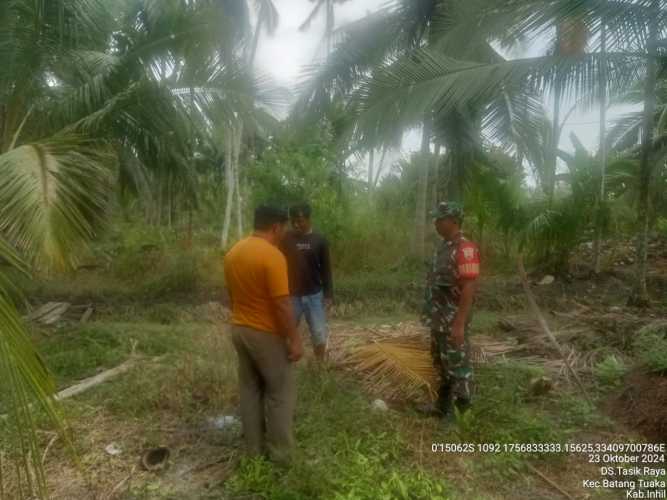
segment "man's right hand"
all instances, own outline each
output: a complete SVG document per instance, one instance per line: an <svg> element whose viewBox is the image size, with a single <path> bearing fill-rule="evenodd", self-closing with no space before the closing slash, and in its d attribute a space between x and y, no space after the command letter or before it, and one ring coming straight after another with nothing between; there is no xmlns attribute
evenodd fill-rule
<svg viewBox="0 0 667 500"><path fill-rule="evenodd" d="M297 340L288 340L288 358L290 362L298 362L302 357L304 352L303 349L303 344L300 338Z"/></svg>
<svg viewBox="0 0 667 500"><path fill-rule="evenodd" d="M303 345L294 317L292 301L289 296L283 296L275 298L275 306L280 327L284 333L287 344L288 352L288 359L292 362L297 362L303 355Z"/></svg>

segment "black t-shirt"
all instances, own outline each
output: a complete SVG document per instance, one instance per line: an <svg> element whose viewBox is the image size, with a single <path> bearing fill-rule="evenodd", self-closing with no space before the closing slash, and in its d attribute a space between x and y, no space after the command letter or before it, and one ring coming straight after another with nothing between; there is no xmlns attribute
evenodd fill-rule
<svg viewBox="0 0 667 500"><path fill-rule="evenodd" d="M315 232L304 235L290 231L285 238L281 247L287 259L289 280L290 294L296 296L312 295L323 291L326 298L333 298L333 290L332 275L328 242L323 236Z"/></svg>

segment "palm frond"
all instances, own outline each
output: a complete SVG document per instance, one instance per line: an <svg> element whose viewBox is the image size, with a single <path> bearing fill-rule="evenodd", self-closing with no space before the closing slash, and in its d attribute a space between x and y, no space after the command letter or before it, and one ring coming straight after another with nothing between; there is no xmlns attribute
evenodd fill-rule
<svg viewBox="0 0 667 500"><path fill-rule="evenodd" d="M486 108L482 126L483 132L490 141L501 144L512 149L521 149L520 145L530 141L535 131L539 129L544 112L542 102L539 96L533 93L525 91L520 88L516 89L506 89L501 91L491 100Z"/></svg>
<svg viewBox="0 0 667 500"><path fill-rule="evenodd" d="M304 73L304 81L298 87L299 100L294 107L294 114L309 113L318 117L335 97L347 95L364 76L376 66L400 49L397 33L401 25L401 18L391 11L383 10L343 28L337 33L338 41L332 52L323 63L308 66Z"/></svg>
<svg viewBox="0 0 667 500"><path fill-rule="evenodd" d="M415 339L411 341L378 342L357 348L353 351L348 360L355 371L363 374L365 387L375 393L380 393L389 398L412 398L422 396L425 392L434 400L437 390L438 376L433 364L432 357L424 339Z"/></svg>
<svg viewBox="0 0 667 500"><path fill-rule="evenodd" d="M382 110L398 102L403 112L402 121L407 123L414 122L427 110L434 109L442 111L463 105L488 102L503 88L523 88L537 92L547 91L557 77L560 81L565 95L574 95L591 88L596 79L599 66L597 53L574 57L551 56L505 61L491 64L480 62L460 61L423 48L378 70L361 84L354 97L358 104L359 121L365 127L381 125ZM643 61L637 54L611 53L607 55L609 85L613 92L636 81L642 71Z"/></svg>
<svg viewBox="0 0 667 500"><path fill-rule="evenodd" d="M630 148L635 146L641 142L643 119L643 112L633 112L625 115L616 120L608 134L606 140L611 150L616 152L625 151Z"/></svg>
<svg viewBox="0 0 667 500"><path fill-rule="evenodd" d="M316 4L302 24L299 27L299 31L307 31L310 27L310 26L313 21L317 16L322 8L322 7L326 5L326 0L316 0Z"/></svg>
<svg viewBox="0 0 667 500"><path fill-rule="evenodd" d="M35 432L37 415L34 404L43 412L65 440L71 446L64 429L63 420L54 398L55 385L42 360L30 340L24 323L17 311L12 296L16 292L8 287L4 275L0 273L0 376L4 382L0 390L0 427L3 431L3 435L13 447L8 450L10 460L15 463L17 474L16 480L27 497L36 496L46 499L46 482L38 448L39 440ZM17 271L26 273L27 266L8 243L0 238L0 260L10 264Z"/></svg>
<svg viewBox="0 0 667 500"><path fill-rule="evenodd" d="M510 28L506 36L510 38L525 37L534 40L554 31L554 26L560 26L574 20L583 20L593 34L598 32L603 18L609 34L609 46L611 50L646 47L648 21L655 16L651 0L639 0L631 2L620 0L559 0L548 2L533 0L519 4L511 1L499 2L495 8L489 11L491 16L496 12L499 18L504 20ZM597 50L598 46L592 46L591 50Z"/></svg>
<svg viewBox="0 0 667 500"><path fill-rule="evenodd" d="M64 268L73 264L79 251L96 233L103 224L111 189L112 167L116 156L100 144L74 136L61 136L44 141L21 146L0 156L0 174L4 180L0 188L0 203L4 207L0 219L0 231L19 249L40 265L49 268Z"/></svg>
<svg viewBox="0 0 667 500"><path fill-rule="evenodd" d="M280 18L279 12L272 0L255 0L258 18L262 20L262 24L269 35L273 35L278 26Z"/></svg>

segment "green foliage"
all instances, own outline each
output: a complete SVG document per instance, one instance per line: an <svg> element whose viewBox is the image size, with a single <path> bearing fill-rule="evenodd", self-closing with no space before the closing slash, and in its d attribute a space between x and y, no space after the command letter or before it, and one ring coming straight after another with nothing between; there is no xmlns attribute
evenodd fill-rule
<svg viewBox="0 0 667 500"><path fill-rule="evenodd" d="M500 152L491 150L484 161L476 164L470 173L465 197L466 211L470 216L466 222L466 229L471 226L475 229L476 236L479 244L488 251L490 246L503 256L502 260L506 260L518 240L517 236L527 223L526 196L522 189L523 181L522 176L513 160ZM493 260L492 265L500 264L501 259ZM494 238L497 234L501 238Z"/></svg>
<svg viewBox="0 0 667 500"><path fill-rule="evenodd" d="M300 144L285 140L275 140L265 149L252 167L250 178L253 184L253 206L263 203L272 203L286 207L307 200L311 205L319 226L334 238L340 235L345 215L341 210L340 192L337 185L339 172L336 171L336 156L331 147L314 136L310 141Z"/></svg>
<svg viewBox="0 0 667 500"><path fill-rule="evenodd" d="M667 239L667 217L662 217L657 220L656 224L656 228L662 239Z"/></svg>
<svg viewBox="0 0 667 500"><path fill-rule="evenodd" d="M633 346L635 354L642 366L652 372L663 373L667 373L667 323L663 322L658 322L650 325L643 328L638 332Z"/></svg>
<svg viewBox="0 0 667 500"><path fill-rule="evenodd" d="M0 407L6 417L0 418L0 453L7 456L15 465L17 474L16 479L20 481L22 474L34 474L28 482L21 486L35 495L45 497L46 480L40 459L36 420L38 416L45 416L49 424L55 427L69 445L59 408L52 398L55 386L48 370L29 337L24 323L13 303L6 293L4 287L0 285L0 375L5 382L0 389ZM16 256L6 252L3 243L0 239L0 258L12 261ZM4 479L0 476L0 488Z"/></svg>
<svg viewBox="0 0 667 500"><path fill-rule="evenodd" d="M142 289L143 294L150 297L156 297L173 294L187 294L196 290L199 282L199 276L197 268L197 261L193 255L182 254L169 257L169 261L165 266L167 270L165 272L159 273L153 278L146 282Z"/></svg>
<svg viewBox="0 0 667 500"><path fill-rule="evenodd" d="M535 214L522 232L523 243L539 260L548 270L559 274L568 271L570 253L580 241L584 229L588 221L586 212L571 198L557 201L552 208L546 208L542 203L533 208Z"/></svg>
<svg viewBox="0 0 667 500"><path fill-rule="evenodd" d="M618 387L622 382L623 378L628 371L628 367L624 364L622 360L618 359L615 355L611 354L597 364L593 369L593 374L599 384L600 384L604 387Z"/></svg>
<svg viewBox="0 0 667 500"><path fill-rule="evenodd" d="M375 456L369 456L359 453L353 459L348 470L340 477L340 491L333 498L337 500L371 500L376 499L399 500L444 500L449 497L447 488L444 483L433 478L422 472L392 472L387 475L382 460Z"/></svg>
<svg viewBox="0 0 667 500"><path fill-rule="evenodd" d="M582 429L597 429L608 430L613 428L613 420L598 409L578 394L568 393L564 393L552 402L551 411L558 416L558 423L564 434L579 433Z"/></svg>
<svg viewBox="0 0 667 500"><path fill-rule="evenodd" d="M356 273L340 272L335 282L337 306L335 310L336 315L340 317L362 317L375 314L415 314L422 306L425 271L417 267L407 264L388 271L363 271Z"/></svg>

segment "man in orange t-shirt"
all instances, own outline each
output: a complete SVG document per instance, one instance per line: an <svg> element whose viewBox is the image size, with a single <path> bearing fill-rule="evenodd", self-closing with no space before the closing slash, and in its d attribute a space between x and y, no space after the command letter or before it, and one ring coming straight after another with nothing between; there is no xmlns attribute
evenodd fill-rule
<svg viewBox="0 0 667 500"><path fill-rule="evenodd" d="M232 306L232 340L238 355L238 373L240 392L241 417L247 449L250 455L260 455L266 451L271 459L282 462L289 460L290 451L293 446L293 417L296 400L294 364L303 354L302 342L297 330L289 294L286 259L278 247L286 231L287 212L267 205L256 208L253 235L238 242L226 255L224 261L225 279Z"/></svg>

